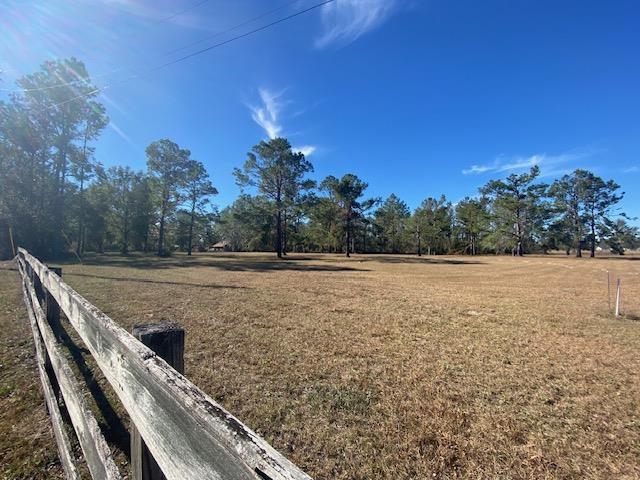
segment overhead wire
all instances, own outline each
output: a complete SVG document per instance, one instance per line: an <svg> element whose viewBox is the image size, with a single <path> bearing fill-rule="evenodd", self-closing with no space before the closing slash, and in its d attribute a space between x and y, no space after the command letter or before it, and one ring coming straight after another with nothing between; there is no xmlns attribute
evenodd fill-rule
<svg viewBox="0 0 640 480"><path fill-rule="evenodd" d="M68 86L74 86L78 84L87 83L87 79L79 79L71 81L43 87L35 88L11 89L0 89L2 91L12 93L25 93L48 90ZM184 14L210 1L211 0L201 0L201 1L189 7L153 22L151 25L154 26L168 21ZM107 73L95 75L94 74L93 79L100 78L118 73L125 69L122 66Z"/></svg>
<svg viewBox="0 0 640 480"><path fill-rule="evenodd" d="M204 4L209 2L211 0L201 0L200 2L173 14L161 19L156 22L157 24L166 22L167 21L177 17L186 13Z"/></svg>
<svg viewBox="0 0 640 480"><path fill-rule="evenodd" d="M38 91L42 91L69 86L74 86L78 84L86 84L88 83L86 79L79 79L71 81L43 87L16 89L0 89L0 91L11 93L26 93ZM211 0L201 0L201 1L191 6L156 21L151 24L153 26L160 24L184 14L210 1ZM110 72L96 75L93 76L93 79L100 78L118 73L125 69L121 67L111 70Z"/></svg>
<svg viewBox="0 0 640 480"><path fill-rule="evenodd" d="M44 110L55 108L82 98L94 95L110 88L168 67L225 45L267 29L316 9L324 5L334 2L336 0L325 0L309 7L252 30L218 43L168 62L160 65L132 75L114 83L108 84L103 87L99 87L89 92L86 92L75 97L48 106Z"/></svg>
<svg viewBox="0 0 640 480"><path fill-rule="evenodd" d="M208 36L178 48L172 50L165 53L165 55L169 55L189 48L207 41L224 35L263 18L286 8L294 4L301 2L303 0L292 0L278 7L265 12L257 16L224 30Z"/></svg>
<svg viewBox="0 0 640 480"><path fill-rule="evenodd" d="M186 49L212 39L224 35L263 18L304 0L293 0L265 12L248 20L246 20L227 29L170 51L165 52L156 57L169 55ZM0 88L0 92L15 93L26 93L49 90L68 86L87 85L88 79L77 79L71 81L43 87L33 88L11 89L4 89ZM211 0L203 0L196 4L179 12L173 14L160 20L154 24L162 23L185 13L202 5ZM123 71L126 67L120 67L109 72L92 76L91 80L110 76ZM163 66L153 68L149 71L156 71L154 70ZM135 78L139 74L134 74L131 78ZM215 48L219 45L215 45L211 48ZM314 6L309 9L318 8ZM304 13L310 9L300 12ZM256 32L248 32L250 34ZM328 3L335 0L330 0Z"/></svg>
<svg viewBox="0 0 640 480"><path fill-rule="evenodd" d="M150 73L169 66L199 55L232 42L246 37L267 29L271 27L289 20L327 4L334 2L336 0L326 0L324 1L313 5L309 7L260 27L240 35L238 35L227 40L213 45L184 56L161 65L150 70L145 73Z"/></svg>

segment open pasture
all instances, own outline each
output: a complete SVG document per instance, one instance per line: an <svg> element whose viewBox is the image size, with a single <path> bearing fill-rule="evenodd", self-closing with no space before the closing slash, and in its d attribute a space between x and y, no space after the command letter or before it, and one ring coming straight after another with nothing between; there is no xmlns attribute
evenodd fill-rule
<svg viewBox="0 0 640 480"><path fill-rule="evenodd" d="M561 256L493 257L338 256L294 254L282 262L269 254L201 254L168 258L105 256L86 259L85 265L63 265L64 280L129 331L134 324L169 320L186 327L185 368L188 377L315 478L640 478L640 257L578 259ZM608 309L607 270L612 278L622 278L622 317L615 319Z"/></svg>

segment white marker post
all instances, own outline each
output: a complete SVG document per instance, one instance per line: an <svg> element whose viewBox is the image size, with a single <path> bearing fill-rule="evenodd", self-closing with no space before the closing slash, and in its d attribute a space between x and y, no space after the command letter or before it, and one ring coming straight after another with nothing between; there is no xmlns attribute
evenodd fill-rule
<svg viewBox="0 0 640 480"><path fill-rule="evenodd" d="M610 274L608 270L607 271L607 280L608 298L608 310L610 314L611 308L611 300L610 281Z"/></svg>
<svg viewBox="0 0 640 480"><path fill-rule="evenodd" d="M620 304L621 286L621 282L619 278L618 277L617 282L616 300L615 311L615 316L618 317L620 312Z"/></svg>

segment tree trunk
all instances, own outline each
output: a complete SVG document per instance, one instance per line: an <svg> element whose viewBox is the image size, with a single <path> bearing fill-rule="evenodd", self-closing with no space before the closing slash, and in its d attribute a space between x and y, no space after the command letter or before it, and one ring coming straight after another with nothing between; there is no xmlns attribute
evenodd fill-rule
<svg viewBox="0 0 640 480"><path fill-rule="evenodd" d="M83 243L84 211L84 164L81 168L81 174L79 194L79 210L78 227L77 236L76 255L81 256L83 252Z"/></svg>
<svg viewBox="0 0 640 480"><path fill-rule="evenodd" d="M367 251L366 240L367 236L367 232L366 223L363 229L363 250L362 248L363 253L366 253Z"/></svg>
<svg viewBox="0 0 640 480"><path fill-rule="evenodd" d="M287 223L287 212L286 207L283 211L283 219L282 240L282 252L283 256L287 256L288 244L288 237L287 230L288 232Z"/></svg>
<svg viewBox="0 0 640 480"><path fill-rule="evenodd" d="M84 190L85 170L85 166L88 166L87 157L87 145L89 134L89 124L88 121L85 130L82 157L82 163L80 173L79 209L78 228L78 234L76 250L76 254L80 257L83 252L84 238Z"/></svg>
<svg viewBox="0 0 640 480"><path fill-rule="evenodd" d="M595 242L596 240L595 221L592 216L592 218L590 224L591 231L590 242L590 257L593 258L595 257Z"/></svg>
<svg viewBox="0 0 640 480"><path fill-rule="evenodd" d="M521 217L521 211L519 207L516 211L516 241L517 239L516 247L514 251L518 256L523 256L522 239L523 241L523 229Z"/></svg>
<svg viewBox="0 0 640 480"><path fill-rule="evenodd" d="M193 229L194 224L195 208L195 203L196 203L195 199L192 199L192 204L190 220L189 233L188 244L188 248L187 255L190 256L192 255L192 251Z"/></svg>
<svg viewBox="0 0 640 480"><path fill-rule="evenodd" d="M282 258L282 212L279 206L278 206L276 223L277 221L276 244L277 258Z"/></svg>
<svg viewBox="0 0 640 480"><path fill-rule="evenodd" d="M350 257L350 228L348 225L346 230L345 237L345 245L346 257Z"/></svg>
<svg viewBox="0 0 640 480"><path fill-rule="evenodd" d="M160 221L159 227L158 242L158 247L157 256L163 256L164 232L165 221L166 209L166 204L164 199L162 205Z"/></svg>
<svg viewBox="0 0 640 480"><path fill-rule="evenodd" d="M128 210L125 210L124 214L123 225L123 238L122 249L121 253L126 255L128 253L129 231L129 215Z"/></svg>
<svg viewBox="0 0 640 480"><path fill-rule="evenodd" d="M62 251L61 238L64 219L64 183L66 175L66 154L63 148L59 148L56 170L56 186L53 216L54 214L53 226L52 251L52 255L54 258L60 256Z"/></svg>

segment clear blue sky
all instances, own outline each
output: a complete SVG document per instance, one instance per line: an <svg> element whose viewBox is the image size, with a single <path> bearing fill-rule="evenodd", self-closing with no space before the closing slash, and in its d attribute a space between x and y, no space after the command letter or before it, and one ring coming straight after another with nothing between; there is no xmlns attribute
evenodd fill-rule
<svg viewBox="0 0 640 480"><path fill-rule="evenodd" d="M369 183L372 197L395 193L413 208L424 198L444 194L455 203L489 181L539 164L546 182L579 167L620 183L627 196L622 206L630 215L640 216L640 1L486 0L338 0L265 30L162 69L156 67L309 7L320 1L210 0L53 0L28 2L5 0L0 7L0 88L11 89L17 77L32 72L47 58L76 56L88 65L112 121L97 144L96 157L106 165L123 164L144 170L146 145L165 136L192 151L192 156L204 162L220 192L215 202L223 208L239 195L231 171L243 163L251 146L273 135L286 136L294 146L305 151L315 167L314 179L353 172ZM233 27L277 8L275 12L228 32Z"/></svg>

